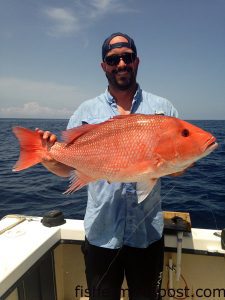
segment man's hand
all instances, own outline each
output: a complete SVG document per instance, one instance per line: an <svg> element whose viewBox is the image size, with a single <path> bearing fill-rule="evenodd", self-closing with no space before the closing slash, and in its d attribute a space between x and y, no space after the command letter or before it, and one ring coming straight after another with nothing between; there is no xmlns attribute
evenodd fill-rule
<svg viewBox="0 0 225 300"><path fill-rule="evenodd" d="M42 140L43 146L45 146L49 149L50 147L54 145L54 144L57 140L57 136L54 134L53 134L49 131L44 131L38 128L34 129L38 132Z"/></svg>
<svg viewBox="0 0 225 300"><path fill-rule="evenodd" d="M71 167L66 165L54 159L51 155L47 153L43 158L41 164L51 172L57 175L62 177L66 177L70 176L71 172L71 171L75 170ZM50 149L57 141L57 136L49 131L44 131L38 128L36 128L36 130L39 134L41 139L42 139L43 146L47 148L47 150L51 150Z"/></svg>

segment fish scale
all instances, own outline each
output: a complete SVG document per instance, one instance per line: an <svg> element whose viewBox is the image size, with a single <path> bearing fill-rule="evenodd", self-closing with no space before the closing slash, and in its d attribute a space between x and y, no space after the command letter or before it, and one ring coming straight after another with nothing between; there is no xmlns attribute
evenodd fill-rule
<svg viewBox="0 0 225 300"><path fill-rule="evenodd" d="M156 139L149 139L146 143L146 135L149 136L149 129L148 122L139 122L137 125L135 120L131 122L117 122L117 124L113 124L112 122L108 122L99 132L94 131L89 134L79 138L78 143L73 145L74 151L70 153L71 159L70 165L72 166L76 165L78 170L81 168L86 171L86 170L83 166L85 160L89 173L93 176L98 176L98 172L96 172L96 164L102 164L101 173L103 172L104 176L108 176L118 172L119 169L124 169L130 164L142 158L146 154L147 150L142 154L139 150L137 153L137 147L140 147L140 143L142 141L149 153L148 157L150 157L152 147L157 142ZM65 162L62 158L60 162ZM111 135L116 136L112 139ZM150 121L150 125L154 124ZM79 149L79 153L77 153L77 149ZM82 156L78 155L82 152ZM58 159L60 157L54 156Z"/></svg>

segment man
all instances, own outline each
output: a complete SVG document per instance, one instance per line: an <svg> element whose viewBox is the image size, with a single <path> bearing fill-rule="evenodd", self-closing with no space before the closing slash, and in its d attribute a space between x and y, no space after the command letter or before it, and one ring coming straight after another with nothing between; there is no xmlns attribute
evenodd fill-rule
<svg viewBox="0 0 225 300"><path fill-rule="evenodd" d="M82 248L85 260L87 282L90 295L90 299L105 299L116 300L120 299L121 287L125 274L128 287L129 299L136 300L149 299L153 300L160 299L160 289L162 276L164 243L162 235L163 229L163 218L160 200L160 180L151 193L141 204L137 204L136 183L109 183L103 180L88 185L88 202L84 221L86 238L85 242ZM101 66L108 80L108 88L103 94L80 105L68 122L68 129L87 123L100 123L116 115L133 113L154 114L163 114L171 116L177 116L177 111L168 100L146 92L142 90L136 81L136 77L139 63L136 46L132 38L125 34L115 33L105 40L102 47L102 61ZM50 159L43 163L49 170L61 176L68 176L72 169ZM38 131L49 146L56 141L56 137L49 132Z"/></svg>

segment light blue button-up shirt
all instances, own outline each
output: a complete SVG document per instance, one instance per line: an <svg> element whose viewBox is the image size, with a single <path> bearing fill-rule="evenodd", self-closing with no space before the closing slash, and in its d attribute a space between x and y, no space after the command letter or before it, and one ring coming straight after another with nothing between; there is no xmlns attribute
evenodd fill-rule
<svg viewBox="0 0 225 300"><path fill-rule="evenodd" d="M127 245L133 247L144 248L161 238L163 229L163 217L161 208L160 191L160 179L158 182L145 200L139 204L137 202L136 187L136 183L112 183L110 184L106 181L102 180L88 184L88 199L85 217L84 219L85 233L88 240L91 244L102 247L114 249ZM83 102L70 118L67 129L72 128L86 123L93 124L99 123L119 114L115 100L107 90L103 94L93 99ZM152 114L161 114L178 117L177 111L168 100L144 91L139 86L132 102L131 113Z"/></svg>

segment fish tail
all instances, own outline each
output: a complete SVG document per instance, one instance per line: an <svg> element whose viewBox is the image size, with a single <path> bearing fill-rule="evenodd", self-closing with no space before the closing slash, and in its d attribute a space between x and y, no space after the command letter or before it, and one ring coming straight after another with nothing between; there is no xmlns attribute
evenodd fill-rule
<svg viewBox="0 0 225 300"><path fill-rule="evenodd" d="M44 149L40 135L35 131L21 127L13 127L13 131L19 141L20 145L20 155L18 160L14 166L12 171L19 171L30 167L42 161L43 153L47 151L45 147Z"/></svg>

